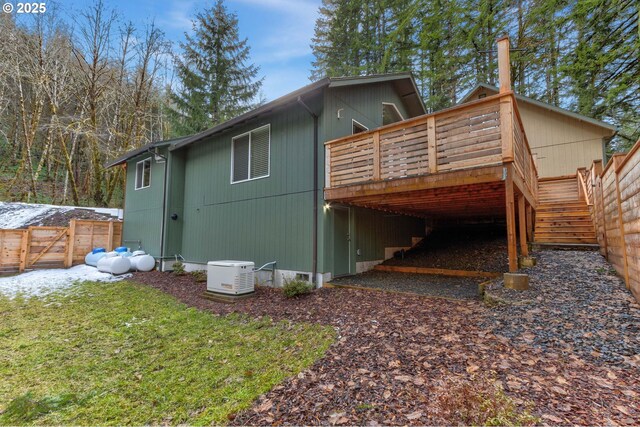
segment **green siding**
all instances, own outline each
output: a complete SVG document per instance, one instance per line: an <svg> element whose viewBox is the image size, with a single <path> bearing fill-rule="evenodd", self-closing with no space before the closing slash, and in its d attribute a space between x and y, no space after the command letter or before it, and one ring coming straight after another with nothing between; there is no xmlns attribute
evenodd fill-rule
<svg viewBox="0 0 640 427"><path fill-rule="evenodd" d="M360 253L357 257L357 262L379 260L384 258L384 247L411 246L411 237L424 237L425 227L424 220L420 218L410 217L367 209L355 208L355 250L360 249Z"/></svg>
<svg viewBox="0 0 640 427"><path fill-rule="evenodd" d="M312 262L313 169L313 122L311 116L299 106L295 104L263 119L257 119L188 148L186 155L187 167L185 171L184 216L182 239L182 255L189 261L203 263L210 260L223 259L251 260L258 264L276 260L281 269L310 271ZM231 139L235 136L269 123L271 127L270 162L270 176L256 180L231 184Z"/></svg>
<svg viewBox="0 0 640 427"><path fill-rule="evenodd" d="M325 94L324 133L328 141L351 134L352 118L370 129L382 126L382 103L386 102L395 104L405 119L409 118L405 106L391 84L371 84L371 85L344 87L328 89ZM341 110L341 119L337 118L338 110Z"/></svg>
<svg viewBox="0 0 640 427"><path fill-rule="evenodd" d="M324 140L330 140L351 134L352 118L371 129L382 126L382 102L394 103L405 118L409 118L407 110L391 84L380 83L361 86L343 87L330 89L325 92L325 108L323 118L323 132ZM385 212L366 209L352 208L351 223L352 242L351 249L351 270L355 272L355 263L384 259L384 247L407 246L411 244L411 237L424 235L424 220L416 218L403 216L390 216ZM321 256L319 260L319 272L333 272L334 260L333 209L321 210L321 233L323 237L319 249ZM336 118L338 109L342 109L340 119ZM360 256L356 255L356 250L360 248ZM324 172L321 178L324 186Z"/></svg>
<svg viewBox="0 0 640 427"><path fill-rule="evenodd" d="M165 245L164 256L174 256L182 253L182 241L184 217L185 164L185 150L179 151L170 152L169 157L169 164L168 168L169 172L168 181L168 200L165 215L167 219L165 234ZM173 214L178 215L176 220L170 219Z"/></svg>
<svg viewBox="0 0 640 427"><path fill-rule="evenodd" d="M136 240L141 240L143 249L156 258L160 255L164 176L166 163L151 162L150 186L139 190L135 190L135 179L136 163L140 161L153 156L147 153L139 156L127 162L127 173L123 233L123 241ZM130 242L123 242L127 246L136 250L136 243Z"/></svg>
<svg viewBox="0 0 640 427"><path fill-rule="evenodd" d="M211 260L229 259L252 260L258 265L275 260L281 270L312 271L313 195L313 119L302 107L294 104L257 118L200 142L169 153L169 168L164 256L180 254L189 262L204 263ZM334 264L333 243L333 211L323 209L324 167L324 141L351 134L351 118L371 128L380 126L382 121L382 102L394 102L406 118L406 109L390 83L328 89L323 94L304 100L311 108L319 113L318 258L318 272L332 272ZM384 247L410 245L411 237L423 234L423 220L391 215L382 212L351 208L350 224L353 235L351 248L352 272L356 261L376 261L384 256ZM124 239L142 240L144 248L156 257L160 255L160 234L162 214L162 182L164 165L153 163L151 185L149 189L134 191L135 162L149 156L142 155L128 163ZM271 125L270 173L268 177L231 185L231 138L266 124ZM342 109L342 120L336 117L338 108ZM174 212L179 216L177 220L168 219Z"/></svg>

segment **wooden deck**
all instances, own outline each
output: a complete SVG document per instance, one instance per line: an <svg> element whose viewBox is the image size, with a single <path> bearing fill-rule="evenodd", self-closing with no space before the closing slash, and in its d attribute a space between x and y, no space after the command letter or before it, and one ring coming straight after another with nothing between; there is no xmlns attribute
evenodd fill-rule
<svg viewBox="0 0 640 427"><path fill-rule="evenodd" d="M513 92L508 91L453 108L396 123L370 131L326 142L326 175L325 200L404 214L433 218L462 218L505 217L513 230L516 221L515 204L517 199L523 222L523 233L531 235L525 228L532 220L525 215L538 207L538 179L536 167L524 131ZM526 255L526 244L522 243L522 252Z"/></svg>
<svg viewBox="0 0 640 427"><path fill-rule="evenodd" d="M538 203L538 174L510 83L508 37L498 39L498 64L501 90L498 94L440 111L331 141L325 142L325 200L333 202L431 218L506 217L510 271L518 269L517 254L516 227L520 236L520 254L528 255L527 241L533 237L533 213Z"/></svg>
<svg viewBox="0 0 640 427"><path fill-rule="evenodd" d="M531 206L537 206L537 172L522 126L513 94L511 92L485 98L471 103L390 125L372 131L326 142L326 178L325 199L412 215L437 216L505 216L505 183L510 169L518 193L523 195Z"/></svg>

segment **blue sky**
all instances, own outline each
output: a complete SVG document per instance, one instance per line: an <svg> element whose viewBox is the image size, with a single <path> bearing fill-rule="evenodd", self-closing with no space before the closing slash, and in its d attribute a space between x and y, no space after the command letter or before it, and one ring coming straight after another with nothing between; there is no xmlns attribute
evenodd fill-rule
<svg viewBox="0 0 640 427"><path fill-rule="evenodd" d="M251 47L251 61L260 68L260 75L264 76L263 93L267 100L272 100L309 83L309 76L313 56L311 52L310 45L320 0L225 0L228 11L237 12L241 37L246 37ZM184 39L184 32L191 30L191 18L198 12L213 4L213 0L104 0L107 6L116 10L124 20L131 20L139 29L154 18L157 25L165 31L167 39L176 42ZM80 0L61 0L64 12L70 16L92 2Z"/></svg>

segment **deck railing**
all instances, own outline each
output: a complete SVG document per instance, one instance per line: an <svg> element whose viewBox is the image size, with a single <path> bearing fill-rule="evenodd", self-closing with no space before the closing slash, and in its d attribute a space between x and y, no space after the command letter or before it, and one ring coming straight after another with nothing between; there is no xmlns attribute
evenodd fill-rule
<svg viewBox="0 0 640 427"><path fill-rule="evenodd" d="M369 131L326 142L326 187L331 188L369 182L382 181L513 162L515 171L528 191L537 199L537 170L526 137L513 95L509 92L488 97L434 113L399 122Z"/></svg>

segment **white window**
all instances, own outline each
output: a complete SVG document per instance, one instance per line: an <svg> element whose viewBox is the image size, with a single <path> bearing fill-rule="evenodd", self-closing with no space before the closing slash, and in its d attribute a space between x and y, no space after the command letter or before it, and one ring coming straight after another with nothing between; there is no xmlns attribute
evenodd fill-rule
<svg viewBox="0 0 640 427"><path fill-rule="evenodd" d="M360 123L354 119L352 119L352 134L355 134L364 132L368 131L368 128Z"/></svg>
<svg viewBox="0 0 640 427"><path fill-rule="evenodd" d="M270 125L266 125L246 133L237 136L232 139L231 172L231 182L234 183L261 178L269 176L270 170Z"/></svg>
<svg viewBox="0 0 640 427"><path fill-rule="evenodd" d="M382 117L383 121L383 125L387 125L393 123L404 120L402 115L396 105L392 103L386 103L382 103L383 108L383 112Z"/></svg>
<svg viewBox="0 0 640 427"><path fill-rule="evenodd" d="M136 163L136 167L135 190L143 189L149 187L150 185L151 158L149 158Z"/></svg>

